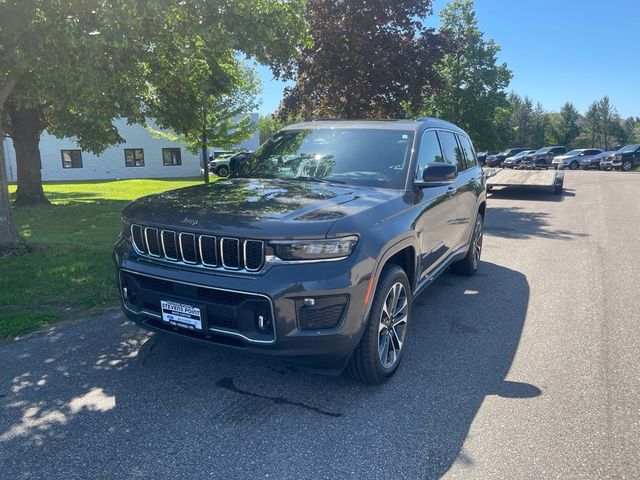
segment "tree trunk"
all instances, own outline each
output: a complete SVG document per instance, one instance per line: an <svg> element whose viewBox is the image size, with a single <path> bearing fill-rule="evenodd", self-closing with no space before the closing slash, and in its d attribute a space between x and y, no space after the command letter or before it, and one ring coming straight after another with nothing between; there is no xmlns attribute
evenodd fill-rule
<svg viewBox="0 0 640 480"><path fill-rule="evenodd" d="M17 173L17 188L15 206L28 206L50 204L45 195L42 187L41 168L41 161L39 149L39 142L43 129L40 108L17 110L12 108L10 113L11 117L12 137L16 153Z"/></svg>
<svg viewBox="0 0 640 480"><path fill-rule="evenodd" d="M206 134L203 130L201 147L203 162L203 171L204 183L209 183L210 180L209 175L209 168L208 163L207 141Z"/></svg>
<svg viewBox="0 0 640 480"><path fill-rule="evenodd" d="M19 235L15 226L9 198L4 151L4 136L0 125L0 250L6 249L16 244L19 239ZM2 113L0 109L0 115Z"/></svg>

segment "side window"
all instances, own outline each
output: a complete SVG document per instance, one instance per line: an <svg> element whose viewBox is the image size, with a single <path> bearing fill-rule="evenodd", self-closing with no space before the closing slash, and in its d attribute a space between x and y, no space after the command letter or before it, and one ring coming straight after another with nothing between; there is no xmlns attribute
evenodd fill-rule
<svg viewBox="0 0 640 480"><path fill-rule="evenodd" d="M477 159L472 145L470 140L465 136L459 135L458 139L464 153L467 169L477 165Z"/></svg>
<svg viewBox="0 0 640 480"><path fill-rule="evenodd" d="M418 159L418 164L416 174L416 178L421 178L423 170L427 164L437 162L444 163L444 160L437 135L435 131L431 130L424 133L420 147Z"/></svg>
<svg viewBox="0 0 640 480"><path fill-rule="evenodd" d="M458 171L462 171L465 170L464 158L463 157L462 150L458 144L456 137L453 133L445 131L440 131L438 134L446 161L454 165L458 165Z"/></svg>

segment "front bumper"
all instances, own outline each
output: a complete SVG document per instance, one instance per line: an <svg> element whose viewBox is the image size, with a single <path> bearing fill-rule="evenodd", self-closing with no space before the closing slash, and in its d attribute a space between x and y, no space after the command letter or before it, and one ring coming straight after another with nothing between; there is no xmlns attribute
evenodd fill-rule
<svg viewBox="0 0 640 480"><path fill-rule="evenodd" d="M119 239L114 250L114 258L118 271L117 281L124 313L128 318L144 328L171 333L194 340L244 350L248 352L286 357L301 364L330 369L342 369L360 340L366 316L365 296L375 262L355 251L347 259L330 262L274 266L262 274L235 274L206 271L198 268L178 267L139 256L133 252L127 240ZM204 331L200 332L170 325L162 320L160 300L176 301L202 308ZM337 320L333 326L311 329L314 319L321 322L329 317ZM261 315L268 328L258 328L257 322ZM313 299L315 306L305 305L305 299ZM128 287L128 299L123 294L123 287ZM131 290L137 295L132 300Z"/></svg>

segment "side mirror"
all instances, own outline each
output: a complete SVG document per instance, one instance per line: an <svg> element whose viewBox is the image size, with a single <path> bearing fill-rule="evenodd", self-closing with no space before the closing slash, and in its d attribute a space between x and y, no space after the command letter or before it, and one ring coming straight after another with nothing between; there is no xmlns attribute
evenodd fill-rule
<svg viewBox="0 0 640 480"><path fill-rule="evenodd" d="M422 181L417 181L413 184L419 188L427 188L445 186L449 185L454 182L457 177L457 166L445 163L429 163L424 168L422 174Z"/></svg>

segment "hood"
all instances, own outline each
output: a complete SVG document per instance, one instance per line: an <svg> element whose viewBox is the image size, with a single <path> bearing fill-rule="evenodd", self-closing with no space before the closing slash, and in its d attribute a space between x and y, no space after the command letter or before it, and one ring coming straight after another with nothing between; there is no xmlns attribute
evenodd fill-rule
<svg viewBox="0 0 640 480"><path fill-rule="evenodd" d="M211 234L263 239L324 237L335 222L346 217L375 207L395 197L402 197L402 191L281 179L226 179L210 183L166 192L141 198L132 202L124 208L123 215L127 221L185 231L207 232Z"/></svg>

